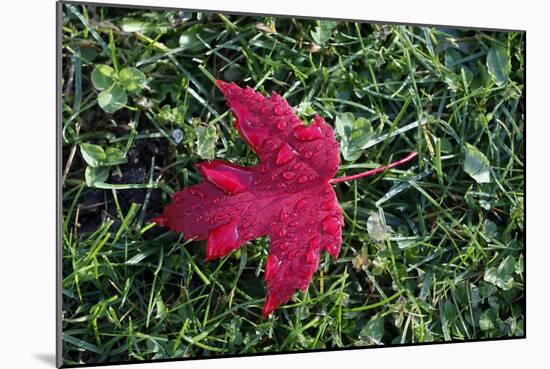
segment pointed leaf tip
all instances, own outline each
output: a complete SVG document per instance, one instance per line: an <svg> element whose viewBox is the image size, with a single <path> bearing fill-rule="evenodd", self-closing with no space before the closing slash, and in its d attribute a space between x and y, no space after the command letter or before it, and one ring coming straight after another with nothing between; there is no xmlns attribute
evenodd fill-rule
<svg viewBox="0 0 550 369"><path fill-rule="evenodd" d="M262 308L262 318L266 318L281 304L276 301L276 300L274 296L270 293L268 293L265 300L264 304Z"/></svg>
<svg viewBox="0 0 550 369"><path fill-rule="evenodd" d="M223 90L224 89L228 87L229 85L229 83L222 80L217 79L215 82L218 87Z"/></svg>
<svg viewBox="0 0 550 369"><path fill-rule="evenodd" d="M226 98L227 99L236 91L242 89L236 85L237 84L227 82L220 80L216 80L216 84L218 87L222 92Z"/></svg>

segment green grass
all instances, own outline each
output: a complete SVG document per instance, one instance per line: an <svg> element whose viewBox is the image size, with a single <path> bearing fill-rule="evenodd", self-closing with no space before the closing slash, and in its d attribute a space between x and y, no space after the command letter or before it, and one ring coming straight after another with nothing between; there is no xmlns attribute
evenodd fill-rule
<svg viewBox="0 0 550 369"><path fill-rule="evenodd" d="M524 336L524 130L524 33L500 32L291 19L76 6L64 6L62 26L63 198L63 359L65 364L129 361L334 348ZM341 256L335 261L325 254L306 294L299 292L267 320L260 317L266 287L262 279L269 240L257 239L220 261L205 262L204 242L191 242L148 223L169 201L172 193L202 180L193 164L214 156L241 165L252 165L257 160L232 127L233 120L212 78L234 81L268 94L274 90L286 98L305 122L317 111L331 124L346 119L355 128L338 137L349 160L342 159L338 176L348 175L391 162L417 149L419 160L376 176L335 186L346 220ZM108 71L98 76L92 84L92 73L97 68Z"/></svg>

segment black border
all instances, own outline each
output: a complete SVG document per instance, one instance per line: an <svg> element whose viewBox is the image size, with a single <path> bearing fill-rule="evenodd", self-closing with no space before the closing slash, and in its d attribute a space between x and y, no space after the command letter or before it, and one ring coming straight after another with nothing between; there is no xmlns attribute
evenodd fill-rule
<svg viewBox="0 0 550 369"><path fill-rule="evenodd" d="M201 360L293 354L311 354L321 352L330 352L419 346L478 343L518 340L525 340L527 336L527 241L527 213L526 209L527 199L527 106L526 102L527 80L527 31L523 29L496 28L442 24L400 22L379 20L342 18L285 14L244 12L221 9L220 10L172 7L153 5L133 5L127 4L57 0L56 5L56 142L56 271L56 368L75 368L150 363L179 362ZM186 10L207 13L222 13L234 15L257 16L292 17L297 19L318 20L334 20L375 24L404 25L420 27L440 27L470 30L505 32L516 32L524 34L524 46L523 50L524 64L524 83L522 99L524 114L523 154L525 158L523 166L524 183L523 202L524 229L523 234L524 250L524 293L523 300L524 322L524 336L512 337L503 337L483 339L458 340L396 344L389 344L378 346L367 346L270 352L265 352L249 354L231 354L196 357L144 360L133 360L114 362L78 364L63 364L62 350L63 346L62 333L62 253L63 247L61 230L62 204L62 141L61 137L62 117L62 86L61 82L62 74L62 24L63 8L66 4L115 8L151 10Z"/></svg>

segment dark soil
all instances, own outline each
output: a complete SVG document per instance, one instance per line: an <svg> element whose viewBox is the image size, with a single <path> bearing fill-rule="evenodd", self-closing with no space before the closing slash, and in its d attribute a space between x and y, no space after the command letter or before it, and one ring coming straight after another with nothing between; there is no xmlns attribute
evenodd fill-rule
<svg viewBox="0 0 550 369"><path fill-rule="evenodd" d="M161 140L137 140L127 154L128 162L112 169L107 182L111 184L143 184L149 181L151 163L153 156L157 160L162 160L165 153L164 144ZM115 220L109 231L115 231L119 229L120 223L116 206L111 190L91 188L83 191L78 217L78 226L79 233L86 233L94 231L104 222L109 219ZM126 214L133 203L144 205L148 189L125 189L117 191L117 197L122 213ZM144 219L146 221L158 215L163 207L160 190L152 189L150 194ZM85 170L85 164L82 160L78 160L72 165L82 166L81 170ZM158 175L157 170L153 174L153 179ZM74 225L74 215L70 225Z"/></svg>

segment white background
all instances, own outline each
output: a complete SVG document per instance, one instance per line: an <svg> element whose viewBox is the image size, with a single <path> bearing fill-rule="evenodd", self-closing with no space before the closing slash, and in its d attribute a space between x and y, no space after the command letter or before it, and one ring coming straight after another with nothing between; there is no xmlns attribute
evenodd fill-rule
<svg viewBox="0 0 550 369"><path fill-rule="evenodd" d="M2 2L0 14L0 250L0 368L41 368L54 366L55 340L55 33L55 2L51 0L7 0ZM520 29L527 29L527 189L527 302L527 340L440 345L287 355L149 364L143 364L138 368L242 368L262 366L268 368L302 367L335 368L345 365L364 367L450 368L479 367L518 368L523 364L548 363L548 272L550 268L548 233L544 230L547 221L548 187L546 180L548 171L549 105L549 50L548 11L543 8L543 1L485 1L456 0L451 2L437 1L315 1L281 0L258 1L228 0L159 1L117 0L122 3L210 9L387 21Z"/></svg>

